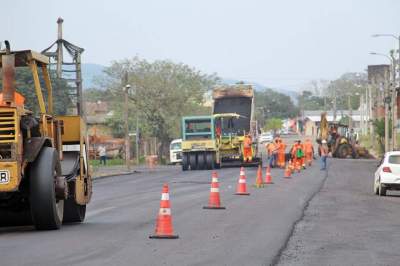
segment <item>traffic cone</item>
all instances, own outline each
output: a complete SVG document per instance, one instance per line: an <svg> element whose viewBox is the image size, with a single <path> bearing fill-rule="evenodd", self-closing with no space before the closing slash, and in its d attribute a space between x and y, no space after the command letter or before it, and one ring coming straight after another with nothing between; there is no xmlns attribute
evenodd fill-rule
<svg viewBox="0 0 400 266"><path fill-rule="evenodd" d="M210 191L209 202L208 206L204 206L203 209L226 209L226 208L221 206L219 188L219 184L217 174L216 172L212 172L212 176L211 187Z"/></svg>
<svg viewBox="0 0 400 266"><path fill-rule="evenodd" d="M265 180L264 184L273 184L272 179L271 172L269 171L271 171L269 166L267 166Z"/></svg>
<svg viewBox="0 0 400 266"><path fill-rule="evenodd" d="M291 171L288 163L285 169L284 176L284 178L291 178Z"/></svg>
<svg viewBox="0 0 400 266"><path fill-rule="evenodd" d="M260 164L258 167L256 181L255 187L259 188L264 187L264 184L262 180L262 168Z"/></svg>
<svg viewBox="0 0 400 266"><path fill-rule="evenodd" d="M243 166L240 170L240 175L237 186L236 195L249 195L251 194L247 192L246 179L246 178Z"/></svg>
<svg viewBox="0 0 400 266"><path fill-rule="evenodd" d="M179 238L179 236L173 234L172 218L171 213L169 198L169 191L168 184L164 184L163 187L161 197L159 213L157 217L156 226L154 235L149 236L149 238L156 239L175 239Z"/></svg>

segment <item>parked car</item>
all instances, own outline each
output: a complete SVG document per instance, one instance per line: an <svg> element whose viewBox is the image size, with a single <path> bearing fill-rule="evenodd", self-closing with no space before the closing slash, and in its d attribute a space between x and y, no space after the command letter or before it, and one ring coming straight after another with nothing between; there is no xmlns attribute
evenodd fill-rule
<svg viewBox="0 0 400 266"><path fill-rule="evenodd" d="M262 144L268 142L272 142L273 140L273 134L269 132L265 132L265 133L260 134L258 140L259 143Z"/></svg>
<svg viewBox="0 0 400 266"><path fill-rule="evenodd" d="M170 163L173 164L178 164L182 162L182 150L181 146L182 142L182 139L176 139L172 141L170 145Z"/></svg>
<svg viewBox="0 0 400 266"><path fill-rule="evenodd" d="M400 151L393 151L385 153L383 158L378 165L378 167L375 173L374 184L374 194L381 196L385 196L388 189L389 190L400 190Z"/></svg>

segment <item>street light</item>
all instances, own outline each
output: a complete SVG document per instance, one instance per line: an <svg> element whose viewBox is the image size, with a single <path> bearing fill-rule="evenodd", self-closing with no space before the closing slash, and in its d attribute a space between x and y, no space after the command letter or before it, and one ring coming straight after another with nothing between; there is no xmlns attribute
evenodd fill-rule
<svg viewBox="0 0 400 266"><path fill-rule="evenodd" d="M395 53L395 49L394 52L391 54L392 58L391 57L393 68L393 81L392 102L392 140L393 150L396 148L397 144L396 138L397 120L397 104L396 77L396 60L394 55ZM398 37L394 34L375 34L371 36L374 37L390 37L395 39L398 43L398 59L397 61L398 69L400 72L400 34Z"/></svg>
<svg viewBox="0 0 400 266"><path fill-rule="evenodd" d="M392 52L390 56L382 53L370 52L371 55L375 55L384 57L388 58L391 63L392 67L392 92L391 99L385 92L385 113L387 114L389 111L387 107L391 104L392 118L392 126L391 130L392 134L392 141L391 145L394 150L397 145L396 140L397 116L397 112L396 108L397 100L396 102L397 97L396 86L396 64L395 59ZM387 115L385 115L385 152L389 150L389 145L386 141L389 137L388 130L389 132L389 123ZM391 103L388 103L390 99Z"/></svg>
<svg viewBox="0 0 400 266"><path fill-rule="evenodd" d="M130 90L131 86L132 85L126 84L124 88L123 87L124 95L124 112L125 132L125 163L128 170L130 169L130 138L129 134L128 115L129 110L128 105L128 91Z"/></svg>

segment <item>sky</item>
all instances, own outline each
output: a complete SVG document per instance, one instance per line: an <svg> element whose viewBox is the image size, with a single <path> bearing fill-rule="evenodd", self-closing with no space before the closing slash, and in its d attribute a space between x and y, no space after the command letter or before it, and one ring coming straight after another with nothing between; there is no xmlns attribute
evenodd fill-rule
<svg viewBox="0 0 400 266"><path fill-rule="evenodd" d="M187 64L207 73L217 73L220 77L261 83L269 87L291 90L297 90L312 80L321 79L334 79L346 72L364 72L368 65L388 63L388 58L369 55L370 51L387 53L398 45L394 38L371 38L372 33L387 33L400 35L400 0L394 0L198 0L65 0L15 0L11 1L1 0L2 24L0 28L0 40L10 40L13 49L31 49L41 51L55 41L57 28L56 19L61 16L64 20L64 39L84 48L83 62L109 65L112 61L132 57L136 55L149 60L166 59Z"/></svg>

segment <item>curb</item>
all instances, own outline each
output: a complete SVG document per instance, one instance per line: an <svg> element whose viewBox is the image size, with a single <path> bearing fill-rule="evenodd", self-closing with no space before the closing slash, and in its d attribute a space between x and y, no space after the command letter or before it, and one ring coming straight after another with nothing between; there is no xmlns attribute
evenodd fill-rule
<svg viewBox="0 0 400 266"><path fill-rule="evenodd" d="M133 174L138 173L142 173L141 171L137 171L136 170L127 172L126 171L122 172L115 172L106 174L96 175L92 177L92 180L96 180L103 179L116 176L121 176Z"/></svg>

